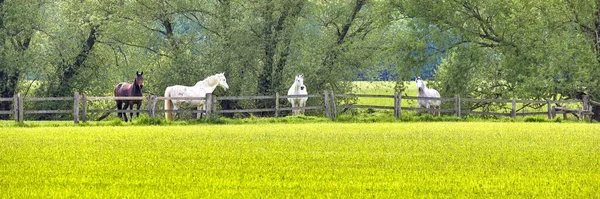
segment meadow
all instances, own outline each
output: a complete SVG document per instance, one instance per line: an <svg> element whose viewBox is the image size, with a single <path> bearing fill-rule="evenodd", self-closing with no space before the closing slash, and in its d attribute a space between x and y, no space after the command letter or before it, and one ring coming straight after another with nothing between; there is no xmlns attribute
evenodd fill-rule
<svg viewBox="0 0 600 199"><path fill-rule="evenodd" d="M395 82L391 81L354 81L353 83L354 87L352 92L358 94L367 94L390 95L394 95ZM393 99L381 98L372 98L362 97L357 99L356 104L366 105L389 106L393 106ZM536 108L528 107L522 108L524 104L522 103L516 103L517 110L522 110L516 114L527 112L542 112L547 111L547 105L543 104ZM415 81L411 81L407 83L406 91L401 95L406 96L410 96L417 97L418 93ZM417 107L418 105L416 100L412 100L402 99L402 107ZM505 113L509 113L512 106L511 103L503 103L504 110L494 111L496 112ZM566 103L561 106L576 109L580 107L582 103ZM443 103L449 108L454 107L454 101L448 101ZM463 101L462 106L465 107L470 104ZM473 110L476 111L485 111L481 108ZM441 96L447 98L451 98L456 96ZM426 80L426 85L430 85L428 83ZM472 106L475 103L471 103Z"/></svg>
<svg viewBox="0 0 600 199"><path fill-rule="evenodd" d="M395 82L391 81L376 81L372 82L366 81L353 81L354 88L353 89L353 93L360 94L366 94L389 95L394 95L395 91L394 92ZM393 106L394 99L378 98L359 98L357 104L371 105L388 106ZM415 82L409 82L406 93L402 95L417 96L417 90Z"/></svg>
<svg viewBox="0 0 600 199"><path fill-rule="evenodd" d="M463 197L478 198L487 197L500 198L509 197L532 198L600 198L600 125L580 123L494 123L490 122L384 123L326 123L160 126L82 126L60 127L0 127L0 198L60 198L67 197L90 198L147 198L152 197L185 198L252 198L329 197L358 198L375 197L394 198L437 197L452 198Z"/></svg>

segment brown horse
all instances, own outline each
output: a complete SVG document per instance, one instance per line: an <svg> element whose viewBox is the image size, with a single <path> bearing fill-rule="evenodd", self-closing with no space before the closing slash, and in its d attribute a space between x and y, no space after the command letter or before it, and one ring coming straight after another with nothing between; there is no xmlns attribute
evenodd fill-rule
<svg viewBox="0 0 600 199"><path fill-rule="evenodd" d="M133 82L133 84L122 82L115 86L114 91L114 97L140 97L144 95L142 95L143 81L143 72L140 73L136 71L136 77ZM139 110L143 100L116 100L118 110L126 110L129 108L133 111L133 105L136 103L138 112L136 112L136 117L139 117ZM125 122L129 121L125 113L118 112L119 118L123 117ZM130 112L130 118L133 119L133 112Z"/></svg>

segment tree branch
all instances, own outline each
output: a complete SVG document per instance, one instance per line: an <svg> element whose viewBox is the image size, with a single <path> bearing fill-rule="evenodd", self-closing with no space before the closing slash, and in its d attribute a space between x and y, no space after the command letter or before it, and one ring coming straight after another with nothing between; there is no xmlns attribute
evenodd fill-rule
<svg viewBox="0 0 600 199"><path fill-rule="evenodd" d="M113 37L112 40L119 44L132 47L141 48L152 52L160 56L162 56L173 59L175 58L167 54L162 53L158 50L156 50L146 46L135 44L125 42ZM111 42L101 41L100 40L97 42L109 45L112 44Z"/></svg>
<svg viewBox="0 0 600 199"><path fill-rule="evenodd" d="M127 17L122 17L122 18L133 22L139 25L140 25L146 29L152 31L160 33L166 36L167 34L166 32L158 29L152 28L146 25L131 18Z"/></svg>

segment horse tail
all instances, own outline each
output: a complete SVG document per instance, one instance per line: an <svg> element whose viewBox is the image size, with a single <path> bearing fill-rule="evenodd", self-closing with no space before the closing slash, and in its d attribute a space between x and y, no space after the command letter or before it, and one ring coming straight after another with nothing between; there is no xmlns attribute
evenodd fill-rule
<svg viewBox="0 0 600 199"><path fill-rule="evenodd" d="M174 117L172 112L170 112L168 111L173 109L173 105L172 100L168 99L165 99L165 104L164 102L165 110L168 112L165 112L165 116L166 120L173 120L173 116ZM167 87L165 91L164 97L170 97L171 87Z"/></svg>

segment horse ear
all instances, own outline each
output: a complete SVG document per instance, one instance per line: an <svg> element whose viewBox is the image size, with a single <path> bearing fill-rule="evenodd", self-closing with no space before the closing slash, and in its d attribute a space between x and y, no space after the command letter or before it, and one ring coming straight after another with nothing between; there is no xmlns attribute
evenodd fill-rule
<svg viewBox="0 0 600 199"><path fill-rule="evenodd" d="M142 75L143 75L143 71L139 74Z"/></svg>
<svg viewBox="0 0 600 199"><path fill-rule="evenodd" d="M136 75L140 76L139 75L139 71L136 71Z"/></svg>

